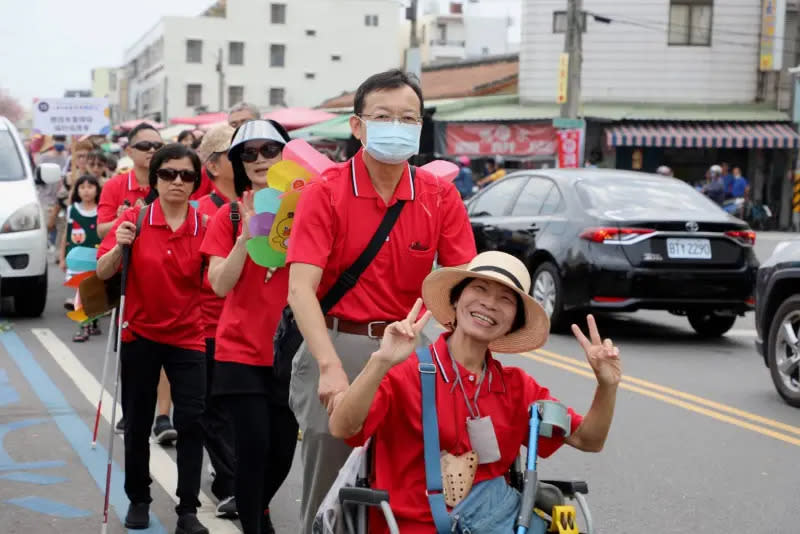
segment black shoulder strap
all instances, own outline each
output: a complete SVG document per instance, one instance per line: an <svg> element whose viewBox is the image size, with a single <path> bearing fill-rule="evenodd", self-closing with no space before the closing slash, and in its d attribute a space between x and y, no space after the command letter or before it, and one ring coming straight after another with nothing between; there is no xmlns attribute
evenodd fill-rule
<svg viewBox="0 0 800 534"><path fill-rule="evenodd" d="M388 209L375 233L365 249L350 267L342 273L320 302L323 315L328 313L350 289L354 288L360 276L376 256L383 245L396 222L406 202L405 200L399 200ZM412 180L415 180L416 168L412 166L410 170Z"/></svg>
<svg viewBox="0 0 800 534"><path fill-rule="evenodd" d="M217 195L215 191L212 191L209 195L211 200L217 208L219 208L223 206L225 202L219 195Z"/></svg>
<svg viewBox="0 0 800 534"><path fill-rule="evenodd" d="M241 219L238 202L234 200L231 202L230 211L230 219L232 223L232 227L233 229L232 233L233 237L233 242L235 243L238 236L239 223Z"/></svg>

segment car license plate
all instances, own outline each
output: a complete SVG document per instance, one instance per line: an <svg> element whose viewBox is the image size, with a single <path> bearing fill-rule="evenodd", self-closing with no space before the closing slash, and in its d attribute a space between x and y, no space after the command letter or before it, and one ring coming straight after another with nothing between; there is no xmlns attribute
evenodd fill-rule
<svg viewBox="0 0 800 534"><path fill-rule="evenodd" d="M667 250L669 258L678 259L712 259L710 240L706 239L667 239Z"/></svg>

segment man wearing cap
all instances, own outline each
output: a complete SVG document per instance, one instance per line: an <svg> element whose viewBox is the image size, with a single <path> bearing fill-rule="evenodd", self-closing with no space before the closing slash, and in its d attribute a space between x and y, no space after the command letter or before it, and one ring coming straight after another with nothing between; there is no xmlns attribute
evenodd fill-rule
<svg viewBox="0 0 800 534"><path fill-rule="evenodd" d="M331 436L327 420L336 394L345 390L377 348L386 325L405 316L418 297L423 279L431 270L436 256L441 266L466 265L476 254L475 243L465 208L455 187L420 169L412 170L406 161L418 152L424 106L418 82L397 69L370 76L357 90L350 124L352 133L364 146L352 159L331 169L302 193L295 216L287 258L290 267L289 302L305 342L294 358L289 402L303 431L301 454L304 469L301 508L302 532L311 533L315 513L352 448ZM391 206L402 203L395 225L356 283L325 316L318 301L366 248Z"/></svg>

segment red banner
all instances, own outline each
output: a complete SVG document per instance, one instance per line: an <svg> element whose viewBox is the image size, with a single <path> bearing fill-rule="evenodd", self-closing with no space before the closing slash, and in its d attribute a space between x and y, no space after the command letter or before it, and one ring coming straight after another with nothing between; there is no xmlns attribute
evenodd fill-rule
<svg viewBox="0 0 800 534"><path fill-rule="evenodd" d="M556 131L550 124L518 124L477 123L473 124L448 124L446 130L446 141L447 153L453 155L482 156L507 155L522 156L553 156L556 152Z"/></svg>
<svg viewBox="0 0 800 534"><path fill-rule="evenodd" d="M580 166L581 139L582 129L565 129L557 131L558 143L558 158L559 168L576 168Z"/></svg>

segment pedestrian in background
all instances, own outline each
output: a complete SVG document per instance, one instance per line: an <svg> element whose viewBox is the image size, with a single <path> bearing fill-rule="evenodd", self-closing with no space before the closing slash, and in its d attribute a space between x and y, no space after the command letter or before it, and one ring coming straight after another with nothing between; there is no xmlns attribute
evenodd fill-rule
<svg viewBox="0 0 800 534"><path fill-rule="evenodd" d="M241 102L231 107L229 111L228 118L228 123L232 128L236 129L249 120L257 120L261 118L260 110L254 105L245 102Z"/></svg>
<svg viewBox="0 0 800 534"><path fill-rule="evenodd" d="M470 167L471 161L467 156L462 156L457 159L459 166L459 172L454 181L455 184L460 194L462 199L468 198L472 195L474 184L472 171Z"/></svg>
<svg viewBox="0 0 800 534"><path fill-rule="evenodd" d="M744 198L749 188L749 183L747 179L742 174L740 167L733 167L732 174L733 172L733 182L731 188L731 193L734 198Z"/></svg>
<svg viewBox="0 0 800 534"><path fill-rule="evenodd" d="M192 130L182 130L178 136L177 141L185 146L192 148L195 141L195 138Z"/></svg>

